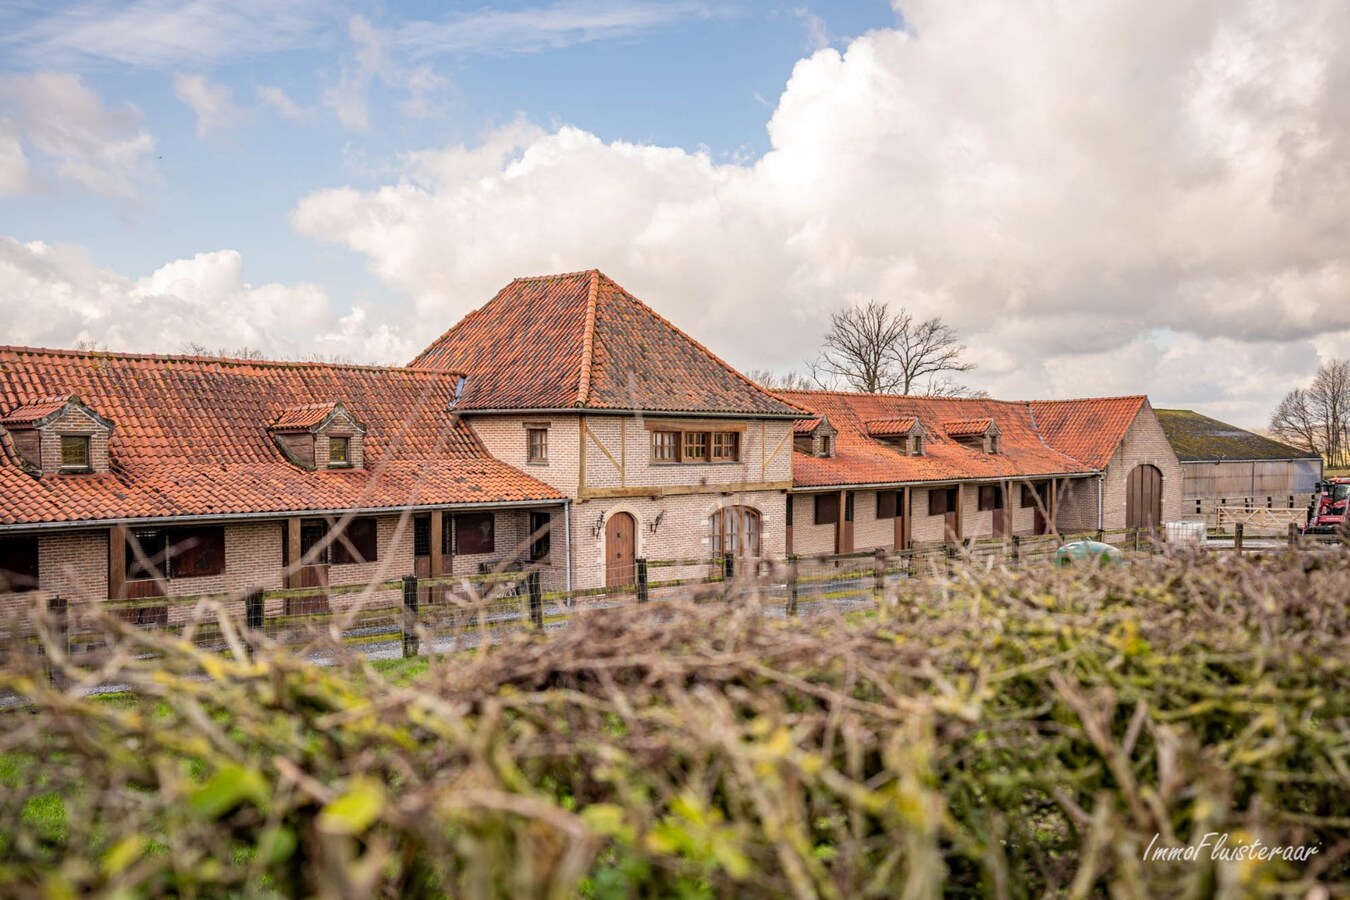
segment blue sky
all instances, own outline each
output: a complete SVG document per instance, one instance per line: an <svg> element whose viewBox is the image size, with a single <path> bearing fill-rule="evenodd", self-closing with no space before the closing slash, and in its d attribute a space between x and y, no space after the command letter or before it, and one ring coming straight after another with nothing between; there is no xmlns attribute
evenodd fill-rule
<svg viewBox="0 0 1350 900"><path fill-rule="evenodd" d="M1350 5L1340 0L1207 0L1158 4L1141 16L1136 0L1065 4L1047 0L718 2L703 0L561 0L537 3L329 3L318 0L13 0L0 6L0 319L5 343L176 352L186 344L400 363L515 276L599 267L740 368L803 369L834 311L873 297L956 327L977 366L968 383L1006 398L1147 393L1157 406L1187 406L1247 426L1264 424L1277 399L1350 344Z"/></svg>

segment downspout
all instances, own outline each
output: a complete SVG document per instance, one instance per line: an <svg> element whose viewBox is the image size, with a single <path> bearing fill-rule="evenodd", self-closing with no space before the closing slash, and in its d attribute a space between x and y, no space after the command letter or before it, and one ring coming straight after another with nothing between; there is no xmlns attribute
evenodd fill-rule
<svg viewBox="0 0 1350 900"><path fill-rule="evenodd" d="M1103 495L1104 474L1099 473L1098 478L1098 524L1098 532L1104 531L1104 518Z"/></svg>
<svg viewBox="0 0 1350 900"><path fill-rule="evenodd" d="M573 589L572 584L571 531L570 523L571 517L571 498L564 498L564 540L565 562L565 591L570 595Z"/></svg>

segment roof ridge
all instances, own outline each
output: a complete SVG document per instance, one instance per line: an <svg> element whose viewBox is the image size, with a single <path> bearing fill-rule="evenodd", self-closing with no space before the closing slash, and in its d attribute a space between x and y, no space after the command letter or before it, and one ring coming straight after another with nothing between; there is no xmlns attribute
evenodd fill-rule
<svg viewBox="0 0 1350 900"><path fill-rule="evenodd" d="M599 282L600 274L598 269L590 269L586 311L581 352L578 393L575 405L583 408L588 403L591 387L591 370L594 363L594 344Z"/></svg>
<svg viewBox="0 0 1350 900"><path fill-rule="evenodd" d="M0 345L0 355L9 354L35 356L40 355L57 356L78 359L94 359L107 358L159 362L217 364L232 367L347 370L394 372L411 372L421 375L447 375L464 376L462 372L449 369L419 367L415 369L398 365L380 365L299 360L256 359L128 351L85 350L14 345Z"/></svg>
<svg viewBox="0 0 1350 900"><path fill-rule="evenodd" d="M523 282L530 282L559 280L567 278L573 278L584 275L599 274L599 270L594 268L569 272L530 276L517 276L512 279L512 283Z"/></svg>
<svg viewBox="0 0 1350 900"><path fill-rule="evenodd" d="M699 351L753 389L780 403L784 402L771 391L753 381L698 341L650 306L620 285L611 277L596 269L597 280L602 278L615 288L624 296L654 317L661 323L689 342Z"/></svg>

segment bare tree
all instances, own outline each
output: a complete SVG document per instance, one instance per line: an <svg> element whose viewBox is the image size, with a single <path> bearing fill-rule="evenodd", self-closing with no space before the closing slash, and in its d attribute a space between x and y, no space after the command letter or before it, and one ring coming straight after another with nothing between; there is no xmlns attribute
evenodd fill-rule
<svg viewBox="0 0 1350 900"><path fill-rule="evenodd" d="M951 374L972 371L976 366L962 358L967 348L959 342L956 332L937 317L917 322L905 308L894 309L875 300L831 314L831 323L819 355L809 363L813 379L824 388L842 382L854 390L876 393L929 393L951 395L967 393L966 389L952 380Z"/></svg>
<svg viewBox="0 0 1350 900"><path fill-rule="evenodd" d="M1308 388L1298 388L1288 393L1279 403L1272 415L1269 430L1279 438L1303 450L1321 455L1329 466L1339 468L1350 465L1350 359L1333 359L1321 365Z"/></svg>
<svg viewBox="0 0 1350 900"><path fill-rule="evenodd" d="M270 356L260 349L253 347L245 346L234 348L219 348L213 349L202 343L188 341L180 344L179 352L187 355L228 359L253 360L269 360L304 362L314 362L341 365L350 364L350 357L344 354L331 354L315 352L301 354Z"/></svg>
<svg viewBox="0 0 1350 900"><path fill-rule="evenodd" d="M747 378L767 390L801 390L810 389L818 385L806 374L796 371L790 371L781 373L766 369L751 369L744 372Z"/></svg>

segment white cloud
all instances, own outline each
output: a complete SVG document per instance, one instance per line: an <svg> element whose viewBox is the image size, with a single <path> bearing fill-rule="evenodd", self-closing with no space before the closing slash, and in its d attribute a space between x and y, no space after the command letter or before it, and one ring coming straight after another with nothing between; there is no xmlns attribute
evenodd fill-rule
<svg viewBox="0 0 1350 900"><path fill-rule="evenodd" d="M830 309L869 296L906 304L922 315L940 314L959 328L981 366L977 383L1003 396L1062 396L1094 391L1150 391L1161 404L1181 395L1257 425L1292 380L1316 366L1316 337L1350 326L1350 54L1350 6L1330 0L1289 5L1213 0L1141 10L1132 2L1058 5L995 0L970 5L917 0L899 5L906 29L870 32L840 52L824 49L797 64L768 126L772 150L751 165L717 164L707 154L602 140L575 127L544 131L518 124L487 136L484 144L409 155L398 181L373 191L342 189L312 193L292 214L299 231L361 252L379 277L408 293L429 334L482 302L511 275L599 266L742 366L793 366L811 352Z"/></svg>
<svg viewBox="0 0 1350 900"><path fill-rule="evenodd" d="M352 46L352 56L343 62L338 77L323 93L323 102L334 111L343 127L352 131L367 131L371 127L369 94L372 83L377 83L403 95L397 106L403 115L413 118L432 118L443 111L440 99L449 83L428 64L409 66L395 60L388 51L386 34L364 16L354 15L348 21L348 36Z"/></svg>
<svg viewBox="0 0 1350 900"><path fill-rule="evenodd" d="M272 356L309 355L316 351L363 361L396 361L416 349L383 326L367 327L365 310L359 306L344 315L333 309L324 289L312 283L252 285L243 279L243 258L234 250L208 252L167 263L146 277L134 278L94 265L85 248L0 237L0 316L6 323L6 341L16 344L63 347L88 340L115 350L178 352L186 342L213 348L257 348Z"/></svg>
<svg viewBox="0 0 1350 900"><path fill-rule="evenodd" d="M29 176L29 164L17 134L11 130L7 122L0 120L0 196L16 195L24 192L27 188Z"/></svg>
<svg viewBox="0 0 1350 900"><path fill-rule="evenodd" d="M7 159L10 173L19 172L19 160L26 160L24 149L41 158L61 178L72 181L100 194L125 199L136 198L141 184L154 173L150 158L156 140L141 128L141 114L132 104L109 108L76 74L44 72L27 75L0 75L0 121L9 118L9 150L0 135L0 158ZM13 145L16 140L21 143L16 157Z"/></svg>
<svg viewBox="0 0 1350 900"><path fill-rule="evenodd" d="M242 113L234 103L229 89L223 85L214 84L202 75L179 74L174 80L175 96L195 113L197 120L196 132L199 140L212 130L229 128L241 120Z"/></svg>
<svg viewBox="0 0 1350 900"><path fill-rule="evenodd" d="M270 85L262 85L255 88L259 99L276 110L284 117L292 121L299 122L305 121L310 118L310 111L306 109L291 99L281 87Z"/></svg>

